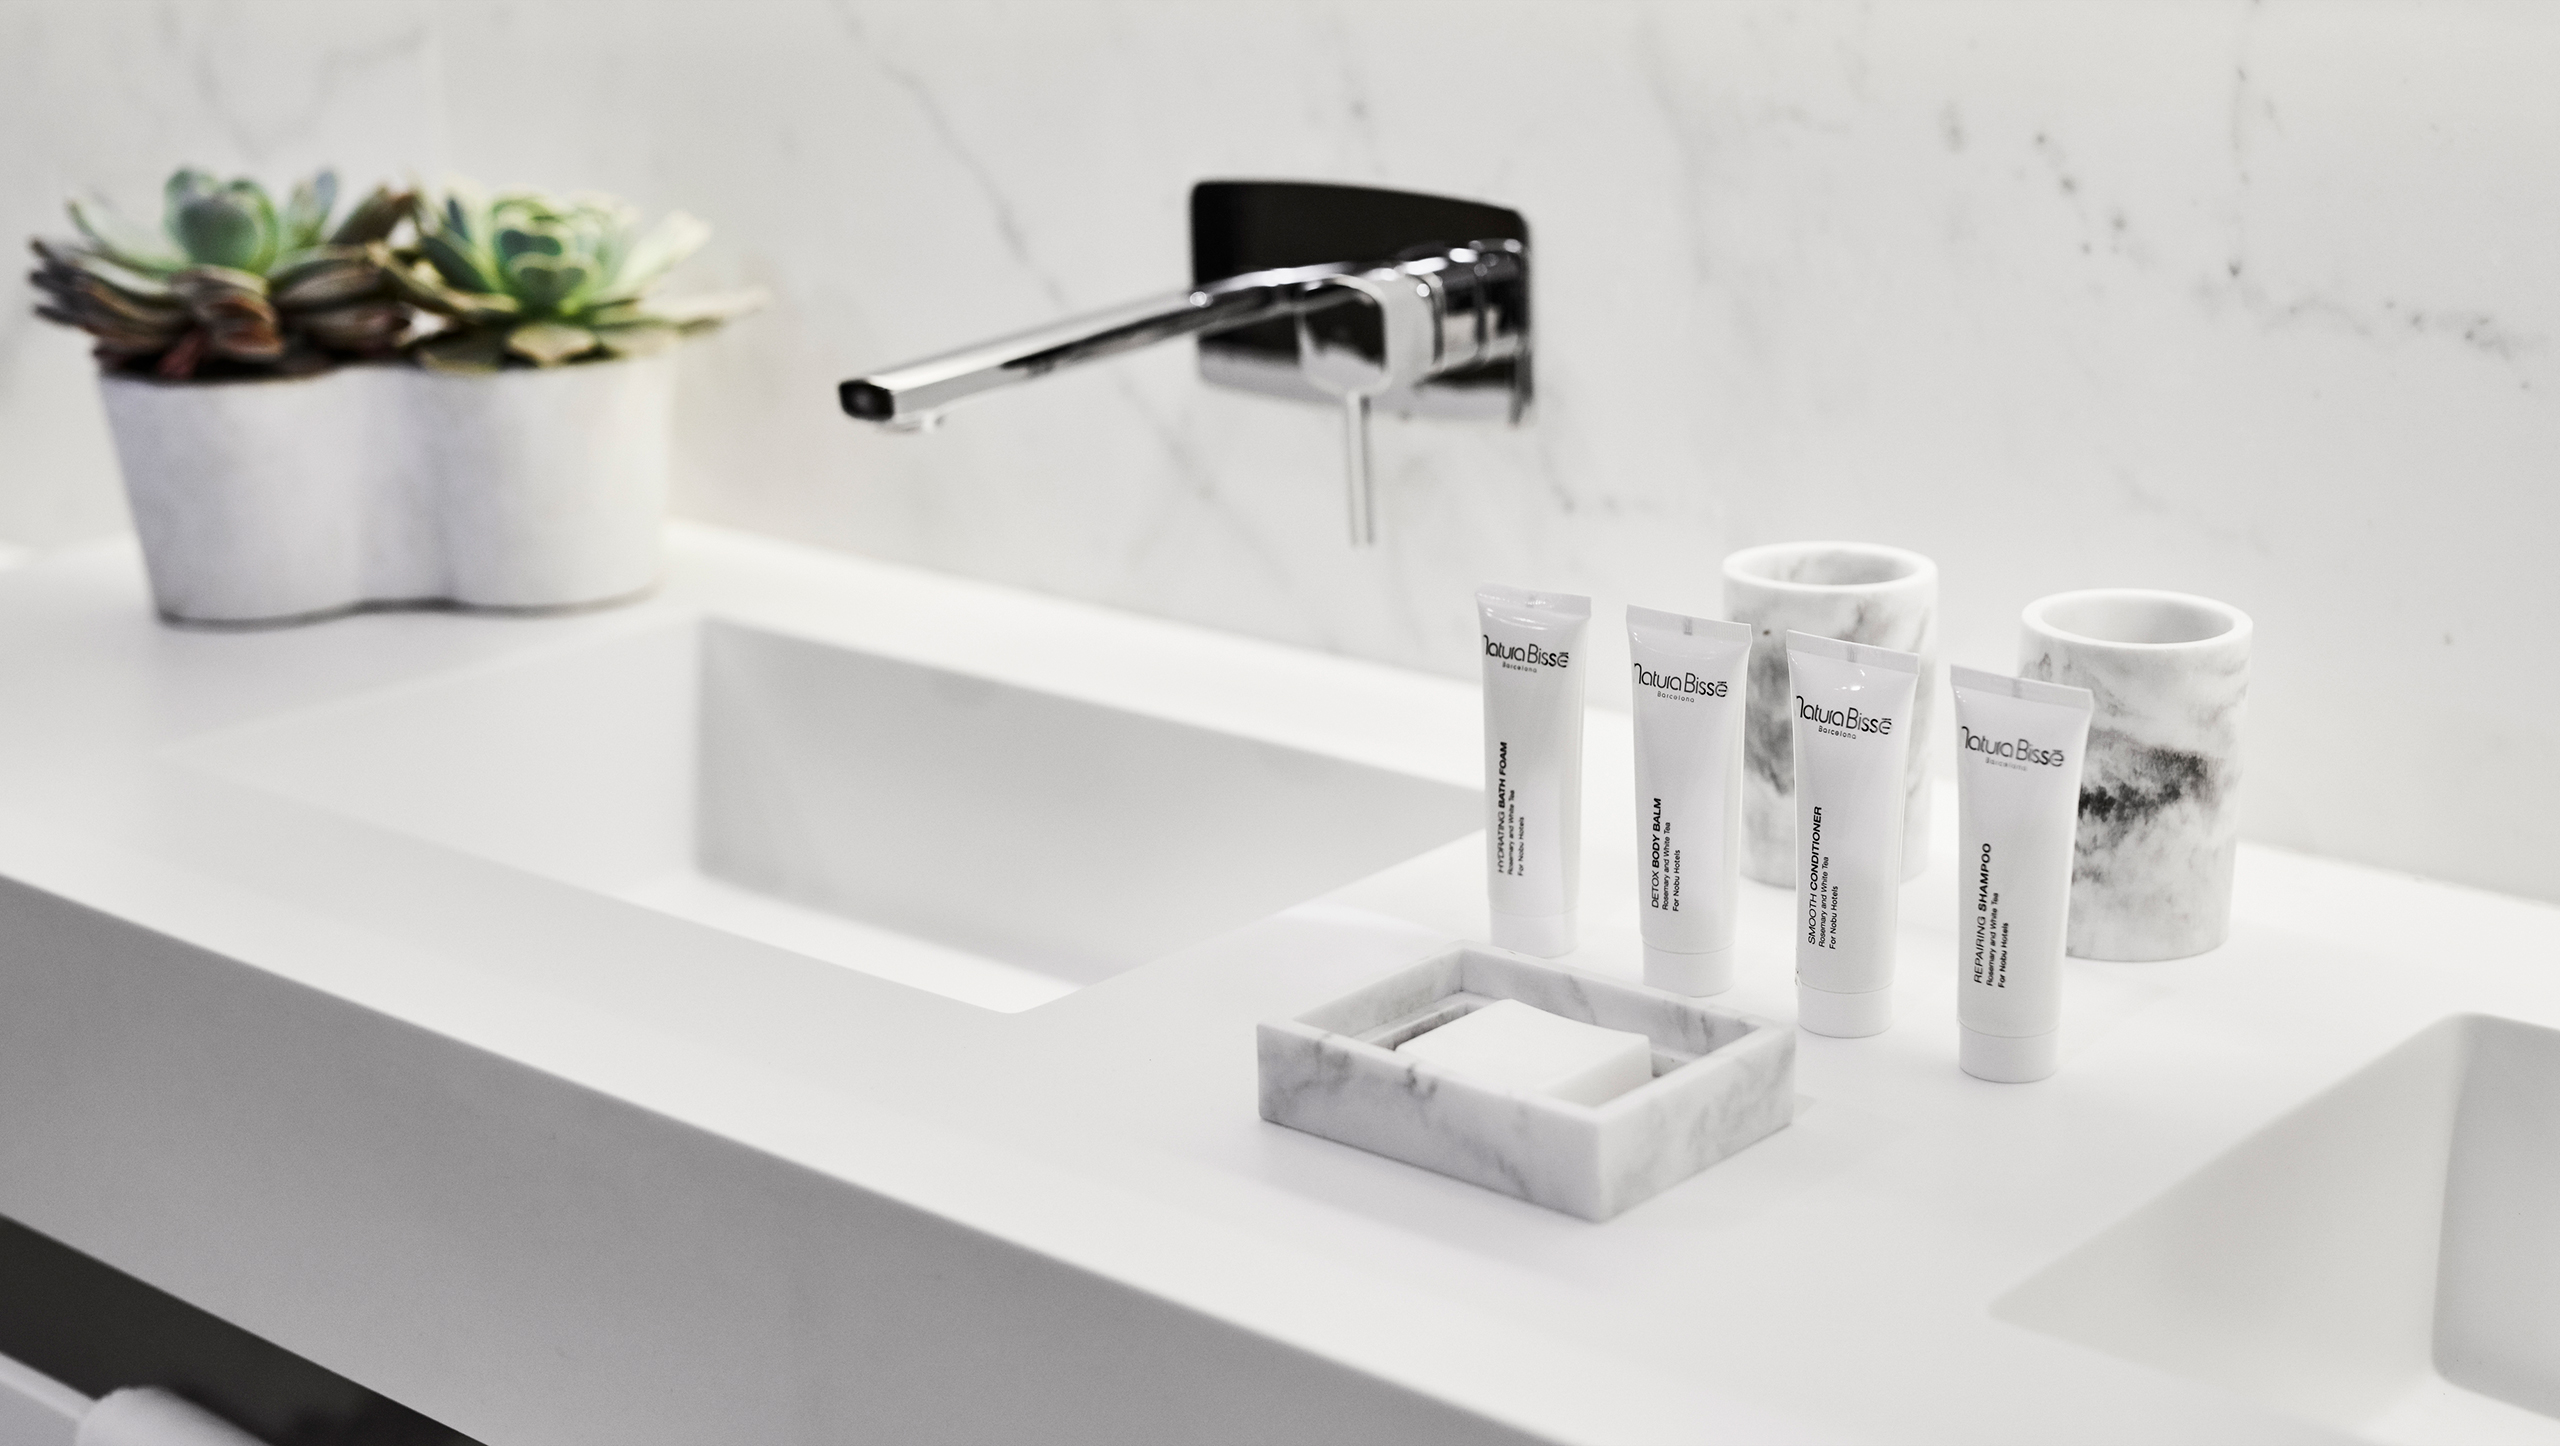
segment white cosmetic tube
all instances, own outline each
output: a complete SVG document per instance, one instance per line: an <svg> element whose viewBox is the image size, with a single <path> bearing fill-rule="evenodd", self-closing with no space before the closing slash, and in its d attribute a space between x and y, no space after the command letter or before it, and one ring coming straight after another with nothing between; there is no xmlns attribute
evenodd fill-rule
<svg viewBox="0 0 2560 1446"><path fill-rule="evenodd" d="M2060 1011L2060 971L2065 946L2082 764L2094 699L2089 690L1956 667L1950 670L1956 717L1960 831L1957 954L1961 1067L1971 1075L1996 1082L2031 1082L2054 1073Z"/></svg>
<svg viewBox="0 0 2560 1446"><path fill-rule="evenodd" d="M1907 753L1921 663L1917 654L1789 632L1787 640L1792 690L1797 817L1797 980L1800 1024L1813 1034L1864 1038L1891 1026Z"/></svg>
<svg viewBox="0 0 2560 1446"><path fill-rule="evenodd" d="M1646 984L1690 996L1720 993L1731 987L1740 848L1740 798L1745 696L1753 630L1744 624L1704 619L1630 606L1626 613L1631 665L1638 893Z"/></svg>
<svg viewBox="0 0 2560 1446"><path fill-rule="evenodd" d="M1587 597L1489 585L1477 591L1483 648L1484 753L1491 942L1500 947L1547 958L1570 953L1576 948L1584 695L1582 646L1591 607Z"/></svg>

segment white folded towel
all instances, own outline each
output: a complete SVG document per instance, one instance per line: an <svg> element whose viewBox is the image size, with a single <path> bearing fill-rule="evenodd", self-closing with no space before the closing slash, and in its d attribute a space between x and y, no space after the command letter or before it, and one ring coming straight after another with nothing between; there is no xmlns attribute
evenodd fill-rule
<svg viewBox="0 0 2560 1446"><path fill-rule="evenodd" d="M156 1387L119 1389L97 1400L80 1419L73 1446L265 1446L258 1439L182 1399Z"/></svg>

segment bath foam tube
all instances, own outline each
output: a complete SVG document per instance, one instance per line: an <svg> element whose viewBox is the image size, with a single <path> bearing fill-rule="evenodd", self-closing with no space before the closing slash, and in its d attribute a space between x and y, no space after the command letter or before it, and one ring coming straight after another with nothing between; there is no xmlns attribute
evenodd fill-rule
<svg viewBox="0 0 2560 1446"><path fill-rule="evenodd" d="M2055 1070L2060 1012L2061 961L2065 948L2081 774L2094 697L2085 689L1956 667L1949 670L1956 720L1959 819L1957 964L1961 1067L1970 1075L1998 1082L2028 1082L2049 1077Z"/></svg>
<svg viewBox="0 0 2560 1446"><path fill-rule="evenodd" d="M1799 1022L1813 1034L1864 1038L1891 1026L1907 756L1921 661L1916 654L1790 632L1786 639L1792 688L1794 764L1798 813L1796 946Z"/></svg>
<svg viewBox="0 0 2560 1446"><path fill-rule="evenodd" d="M1632 677L1638 901L1646 984L1692 996L1720 993L1731 987L1740 854L1744 708L1753 631L1749 626L1630 606L1626 613Z"/></svg>
<svg viewBox="0 0 2560 1446"><path fill-rule="evenodd" d="M1492 942L1500 947L1547 958L1570 953L1576 947L1584 694L1583 640L1590 612L1589 598L1488 584L1477 593L1483 651L1483 691L1488 884Z"/></svg>

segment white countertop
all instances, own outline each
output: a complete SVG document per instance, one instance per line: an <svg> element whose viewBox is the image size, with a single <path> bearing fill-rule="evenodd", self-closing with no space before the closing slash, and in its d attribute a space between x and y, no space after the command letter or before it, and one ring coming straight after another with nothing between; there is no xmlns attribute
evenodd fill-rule
<svg viewBox="0 0 2560 1446"><path fill-rule="evenodd" d="M1297 909L1019 1015L993 1014L260 795L187 766L172 750L222 729L413 678L711 610L879 651L1473 785L1479 762L1473 687L693 526L677 529L668 588L636 607L544 620L383 613L274 633L188 633L151 622L128 548L87 548L0 577L0 875L193 947L107 946L13 892L0 918L0 1209L490 1441L834 1439L861 1421L904 1441L1030 1420L1060 1441L1193 1423L1197 1439L1261 1439L1247 1423L1148 1414L1113 1323L1182 1391L1281 1382L1262 1422L1366 1375L1423 1412L1378 1438L1509 1439L1496 1424L1567 1442L1834 1439L2123 1442L2341 1440L2236 1397L1994 1319L1991 1300L2276 1116L2445 1014L2475 1010L2560 1026L2560 909L2262 848L2242 849L2233 941L2201 959L2133 966L2070 962L2061 1073L2031 1087L1979 1083L1955 1068L1952 837L1904 896L1898 1027L1873 1041L1801 1037L1795 1125L1605 1225L1592 1225L1259 1120L1251 1026L1302 1011L1484 926L1480 839L1471 837ZM1626 718L1595 711L1588 734L1584 969L1637 977ZM1790 1019L1789 896L1747 883L1735 1008ZM1002 1349L936 1345L938 1380L895 1369L907 1325ZM958 1261L909 1280L862 1255L872 1220L907 1258Z"/></svg>

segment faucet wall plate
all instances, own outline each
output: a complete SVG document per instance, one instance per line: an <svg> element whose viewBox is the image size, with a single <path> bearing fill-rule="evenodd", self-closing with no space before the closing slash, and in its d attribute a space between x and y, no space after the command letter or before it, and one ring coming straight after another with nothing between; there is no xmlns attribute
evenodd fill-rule
<svg viewBox="0 0 2560 1446"><path fill-rule="evenodd" d="M1357 257L1392 262L1488 242L1515 242L1523 270L1498 301L1515 318L1507 333L1527 336L1526 219L1507 208L1422 193L1349 185L1285 181L1217 180L1195 184L1190 197L1191 257L1195 284L1252 272L1321 265ZM1302 367L1298 323L1283 316L1199 337L1200 374L1214 384L1338 408L1343 398L1312 383ZM1533 398L1531 360L1525 349L1386 390L1368 399L1371 408L1399 415L1520 421Z"/></svg>

